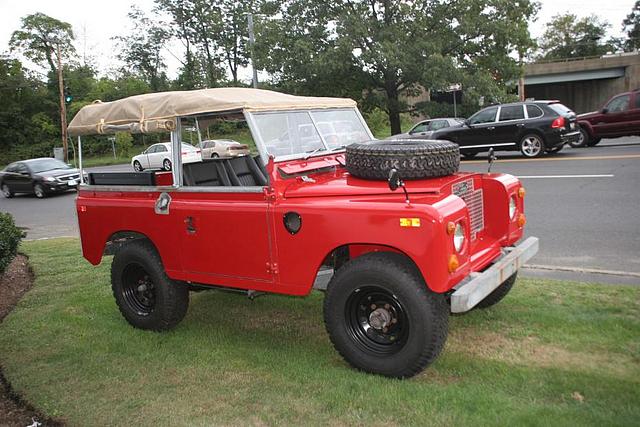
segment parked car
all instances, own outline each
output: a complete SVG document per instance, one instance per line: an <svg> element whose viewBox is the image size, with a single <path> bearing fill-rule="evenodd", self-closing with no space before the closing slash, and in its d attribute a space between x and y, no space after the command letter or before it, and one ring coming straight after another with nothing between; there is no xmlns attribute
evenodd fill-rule
<svg viewBox="0 0 640 427"><path fill-rule="evenodd" d="M438 118L434 119L430 119L419 122L412 127L408 132L394 135L386 139L423 139L430 138L434 131L450 127L459 127L463 125L465 119L459 118Z"/></svg>
<svg viewBox="0 0 640 427"><path fill-rule="evenodd" d="M156 169L171 170L172 166L171 142L165 142L152 145L140 154L132 157L132 166L135 171L140 172L146 169ZM182 163L198 162L202 160L201 150L189 144L182 142Z"/></svg>
<svg viewBox="0 0 640 427"><path fill-rule="evenodd" d="M611 138L636 135L640 135L640 88L636 90L619 94L614 96L606 102L600 110L593 112L580 114L577 119L580 129L580 136L577 142L570 144L574 147L594 146L600 142L601 138Z"/></svg>
<svg viewBox="0 0 640 427"><path fill-rule="evenodd" d="M203 140L201 145L202 149L202 158L210 158L227 157L227 158L250 154L250 150L246 144L242 144L234 140L222 139L218 139L214 140Z"/></svg>
<svg viewBox="0 0 640 427"><path fill-rule="evenodd" d="M54 158L38 158L10 163L0 174L0 188L4 197L9 199L18 193L29 193L34 194L39 198L45 198L49 193L61 192L76 189L79 183L79 170L68 165Z"/></svg>
<svg viewBox="0 0 640 427"><path fill-rule="evenodd" d="M263 292L305 297L314 289L325 290L323 308L328 335L338 352L353 366L364 371L399 378L414 376L435 359L444 347L450 314L493 306L503 299L514 285L519 267L536 253L539 241L533 236L521 242L526 221L524 210L525 191L517 177L500 173L484 174L458 171L460 158L458 145L445 141L375 140L352 99L295 96L265 90L229 87L148 94L83 108L69 124L70 136L86 135L85 129L109 129L110 122L122 125L122 111L140 111L140 117L129 116L132 124L172 119L212 114L246 117L260 157L244 156L177 165L172 173L100 173L98 183L90 173L89 186L81 185L76 202L83 257L96 266L106 253L112 254L111 281L115 301L125 319L136 328L158 331L174 328L187 314L190 290L227 288L245 292L250 299ZM345 128L348 121L350 132L336 135L336 142L322 133ZM358 134L362 138L344 147L342 143ZM173 129L174 141L180 129ZM318 124L333 123L324 129Z"/></svg>
<svg viewBox="0 0 640 427"><path fill-rule="evenodd" d="M470 158L481 152L487 151L492 148L496 150L518 150L526 157L537 157L546 152L552 153L560 151L566 143L577 140L579 133L576 124L576 114L558 101L527 101L491 106L480 110L459 126L441 129L433 132L430 138L448 140L458 143L463 156Z"/></svg>

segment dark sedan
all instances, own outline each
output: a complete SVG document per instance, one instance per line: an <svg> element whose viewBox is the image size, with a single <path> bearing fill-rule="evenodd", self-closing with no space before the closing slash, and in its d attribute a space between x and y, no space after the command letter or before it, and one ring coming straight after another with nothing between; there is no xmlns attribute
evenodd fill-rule
<svg viewBox="0 0 640 427"><path fill-rule="evenodd" d="M461 152L467 159L492 148L496 150L518 150L526 157L537 157L546 152L551 153L560 151L565 144L575 141L579 138L579 131L576 124L576 114L567 107L557 101L528 101L491 106L479 111L459 126L446 128L433 132L429 139L442 139L456 142L460 147Z"/></svg>
<svg viewBox="0 0 640 427"><path fill-rule="evenodd" d="M79 170L71 167L61 161L51 158L39 158L15 162L8 165L0 174L0 188L4 197L9 198L13 197L16 193L30 193L34 194L39 198L43 198L52 193L66 191L77 188L79 181Z"/></svg>
<svg viewBox="0 0 640 427"><path fill-rule="evenodd" d="M437 118L433 119L429 119L421 121L414 125L408 132L394 135L386 139L423 139L430 138L434 131L435 131L449 127L459 127L464 121L464 119L458 118Z"/></svg>

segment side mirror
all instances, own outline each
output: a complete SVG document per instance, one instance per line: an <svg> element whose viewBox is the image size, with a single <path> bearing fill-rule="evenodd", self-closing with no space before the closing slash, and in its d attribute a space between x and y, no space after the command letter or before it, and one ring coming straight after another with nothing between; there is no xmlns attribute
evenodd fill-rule
<svg viewBox="0 0 640 427"><path fill-rule="evenodd" d="M465 119L463 123L465 126L470 127L471 127L471 124L469 120L467 119Z"/></svg>
<svg viewBox="0 0 640 427"><path fill-rule="evenodd" d="M388 182L389 187L391 191L395 191L401 186L402 182L399 175L398 171L395 169L391 169L389 173Z"/></svg>
<svg viewBox="0 0 640 427"><path fill-rule="evenodd" d="M606 108L602 108L601 113L603 114L607 114L609 111L609 109L605 107Z"/></svg>

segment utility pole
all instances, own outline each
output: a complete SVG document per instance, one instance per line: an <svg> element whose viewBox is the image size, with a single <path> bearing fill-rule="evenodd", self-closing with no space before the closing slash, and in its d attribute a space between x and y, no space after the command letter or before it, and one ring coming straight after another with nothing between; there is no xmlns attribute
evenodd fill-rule
<svg viewBox="0 0 640 427"><path fill-rule="evenodd" d="M61 129L63 150L64 158L64 162L68 164L68 150L67 131L66 108L64 89L63 72L62 68L60 44L58 42L57 47L57 59L58 71L59 91L60 109Z"/></svg>
<svg viewBox="0 0 640 427"><path fill-rule="evenodd" d="M253 16L252 12L247 14L248 24L248 29L250 50L251 62L252 66L253 78L253 88L257 88L258 81L257 76L257 71L255 65L255 47L254 49L255 43L254 35Z"/></svg>

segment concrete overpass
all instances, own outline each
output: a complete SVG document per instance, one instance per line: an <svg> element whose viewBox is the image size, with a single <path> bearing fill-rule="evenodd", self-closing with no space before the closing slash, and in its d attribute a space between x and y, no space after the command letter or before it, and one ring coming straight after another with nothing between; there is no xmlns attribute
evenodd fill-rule
<svg viewBox="0 0 640 427"><path fill-rule="evenodd" d="M636 51L632 53L609 55L597 58L581 59L570 59L562 61L546 62L539 62L526 65L525 74L525 97L539 99L558 99L578 113L593 111L597 109L612 96L618 93L640 88L640 53Z"/></svg>

